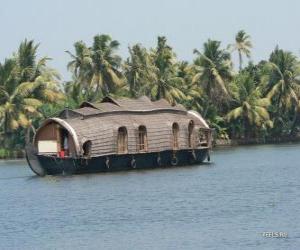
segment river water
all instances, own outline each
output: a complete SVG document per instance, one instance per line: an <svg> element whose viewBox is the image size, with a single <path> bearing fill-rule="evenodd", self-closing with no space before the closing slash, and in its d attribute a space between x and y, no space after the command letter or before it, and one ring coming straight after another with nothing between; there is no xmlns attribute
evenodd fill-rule
<svg viewBox="0 0 300 250"><path fill-rule="evenodd" d="M205 164L198 166L99 174L63 177L64 176L42 178L34 176L24 161L0 161L0 249L173 249L271 249L300 249L300 143L279 145L247 146L214 150L212 154L212 164ZM285 237L264 237L263 232L281 232Z"/></svg>

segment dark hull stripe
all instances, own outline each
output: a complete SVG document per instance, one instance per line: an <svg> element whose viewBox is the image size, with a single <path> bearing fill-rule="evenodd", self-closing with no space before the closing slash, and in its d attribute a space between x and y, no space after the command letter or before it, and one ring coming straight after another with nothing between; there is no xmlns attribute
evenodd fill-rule
<svg viewBox="0 0 300 250"><path fill-rule="evenodd" d="M45 170L46 173L50 175L69 174L78 174L85 173L104 172L117 171L135 169L142 169L163 167L170 166L183 166L202 163L207 158L209 149L205 148L201 149L195 149L193 154L193 150L182 150L176 151L175 156L173 151L165 151L158 153L148 153L132 154L116 155L102 156L86 159L60 158L56 157L39 155L38 157L40 164Z"/></svg>

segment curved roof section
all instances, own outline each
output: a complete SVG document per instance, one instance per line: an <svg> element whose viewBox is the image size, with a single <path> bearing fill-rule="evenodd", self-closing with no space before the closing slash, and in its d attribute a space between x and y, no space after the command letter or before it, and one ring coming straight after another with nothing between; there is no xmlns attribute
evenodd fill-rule
<svg viewBox="0 0 300 250"><path fill-rule="evenodd" d="M84 102L80 105L80 109L76 110L75 111L80 113L84 115L85 111L88 116L89 110L85 110L82 108L93 108L98 110L102 112L121 111L151 111L164 109L182 111L187 111L182 105L171 106L167 101L163 99L156 101L152 102L148 97L142 96L141 98L135 99L123 98L115 99L111 97L106 97L100 102L96 103Z"/></svg>
<svg viewBox="0 0 300 250"><path fill-rule="evenodd" d="M146 126L148 138L148 148L149 152L158 152L172 149L172 125L174 122L178 123L180 131L179 136L179 142L180 148L185 149L189 148L188 141L188 125L193 119L196 128L208 129L208 125L198 112L188 112L183 106L172 106L165 100L160 100L152 102L146 97L142 97L136 100L132 100L124 98L115 100L109 97L105 97L100 103L91 103L87 102L83 103L79 109L72 110L66 109L61 113L59 118L51 118L47 121L54 121L67 128L70 133L75 137L77 153L80 153L83 143L89 139L92 143L92 156L107 155L117 152L117 132L119 127L125 126L128 132L128 153L137 153L137 132L140 125ZM195 131L195 140L199 134Z"/></svg>
<svg viewBox="0 0 300 250"><path fill-rule="evenodd" d="M128 152L133 154L138 152L137 147L137 134L139 126L143 125L147 128L148 142L148 152L158 152L172 149L172 125L174 122L178 123L180 129L179 140L180 149L184 149L188 148L187 142L188 124L192 117L184 114L166 113L148 113L144 115L123 113L116 115L111 114L104 116L93 116L88 119L67 119L65 120L76 132L78 140L81 145L88 140L92 142L92 147L91 156L109 155L114 154L117 150L117 133L119 127L126 127L128 134ZM196 119L195 123L198 128L203 127ZM197 136L196 129L195 131L195 140Z"/></svg>

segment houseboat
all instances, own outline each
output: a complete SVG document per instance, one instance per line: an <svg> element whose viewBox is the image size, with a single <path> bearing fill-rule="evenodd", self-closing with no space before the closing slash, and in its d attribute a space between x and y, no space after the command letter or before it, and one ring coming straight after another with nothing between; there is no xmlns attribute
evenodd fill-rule
<svg viewBox="0 0 300 250"><path fill-rule="evenodd" d="M113 171L135 169L154 168L170 166L181 166L202 163L206 158L209 162L209 154L212 143L212 131L200 114L194 111L188 111L181 105L172 106L166 100L152 101L145 96L138 99L129 99L125 98L117 99L106 97L99 103L83 102L77 110L65 109L56 117L47 118L36 131L31 142L26 147L27 161L33 172L41 176L47 175L72 174Z"/></svg>

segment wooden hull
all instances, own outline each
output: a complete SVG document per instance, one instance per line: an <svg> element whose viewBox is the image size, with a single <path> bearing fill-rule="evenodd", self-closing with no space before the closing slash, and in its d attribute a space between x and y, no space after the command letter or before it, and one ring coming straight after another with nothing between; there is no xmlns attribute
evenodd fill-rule
<svg viewBox="0 0 300 250"><path fill-rule="evenodd" d="M45 170L44 173L49 175L72 174L118 171L126 170L139 169L155 168L171 166L183 166L202 163L207 157L209 161L209 148L198 148L200 149L191 150L165 151L157 153L123 154L125 155L113 155L94 157L89 159L81 158L77 159L71 158L62 158L51 156L41 155L37 155L40 166ZM34 171L34 167L28 162L35 173L38 174L37 171Z"/></svg>

